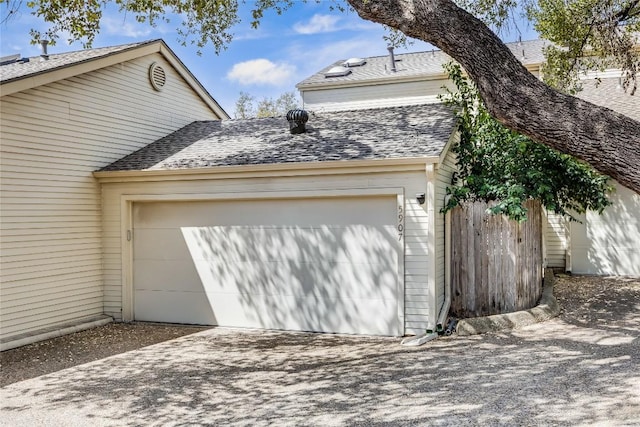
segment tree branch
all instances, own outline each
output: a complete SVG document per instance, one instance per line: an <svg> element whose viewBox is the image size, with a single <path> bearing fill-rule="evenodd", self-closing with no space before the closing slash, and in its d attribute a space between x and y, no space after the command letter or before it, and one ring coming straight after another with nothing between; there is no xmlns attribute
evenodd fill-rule
<svg viewBox="0 0 640 427"><path fill-rule="evenodd" d="M611 16L608 20L613 21L617 23L621 23L630 18L632 18L639 14L640 14L640 0L632 0L622 9L616 13ZM604 21L599 23L601 24L605 22Z"/></svg>
<svg viewBox="0 0 640 427"><path fill-rule="evenodd" d="M493 116L508 127L530 137L536 141L578 158L590 164L599 171L615 179L622 184L640 193L640 123L624 115L554 90L527 71L493 32L477 18L458 7L450 0L346 0L363 19L381 23L401 31L407 35L434 44L461 64L477 86L488 109Z"/></svg>

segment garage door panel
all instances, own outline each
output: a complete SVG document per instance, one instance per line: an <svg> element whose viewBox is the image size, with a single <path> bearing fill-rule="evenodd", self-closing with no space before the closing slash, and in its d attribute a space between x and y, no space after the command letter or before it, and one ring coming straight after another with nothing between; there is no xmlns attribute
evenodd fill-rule
<svg viewBox="0 0 640 427"><path fill-rule="evenodd" d="M348 226L333 226L329 225L316 228L288 227L240 227L236 226L182 227L181 230L192 259L215 261L222 259L230 261L271 261L314 262L318 260L334 262L367 263L378 263L382 262L393 265L397 264L397 252L395 246L396 232L395 227L376 227L357 224ZM179 243L171 246L181 251L183 244ZM162 249L150 247L150 251L161 250L170 250L166 247Z"/></svg>
<svg viewBox="0 0 640 427"><path fill-rule="evenodd" d="M149 290L136 290L134 294L135 312L135 320L142 321L208 325L217 325L218 322L214 315L214 312L207 298L200 292L161 292ZM188 310L183 309L188 306Z"/></svg>
<svg viewBox="0 0 640 427"><path fill-rule="evenodd" d="M397 293L397 276L381 265L373 269L371 264L358 266L337 263L309 264L296 264L285 262L238 262L234 263L197 261L196 265L203 288L208 295L220 293L239 293L251 295L269 294L274 295L329 297L356 298L375 298L395 300ZM360 273L356 274L353 267L360 268Z"/></svg>
<svg viewBox="0 0 640 427"><path fill-rule="evenodd" d="M277 295L254 295L249 298L238 295L221 294L212 304L212 311L216 313L217 324L233 327L243 327L311 331L328 331L338 333L352 333L356 331L363 334L386 335L397 329L397 320L386 316L377 316L376 313L387 313L396 309L395 301L368 299L355 299L346 301L341 299L322 299Z"/></svg>
<svg viewBox="0 0 640 427"><path fill-rule="evenodd" d="M203 293L204 290L198 270L192 260L160 260L136 259L134 262L134 281L136 290L174 291L197 292Z"/></svg>
<svg viewBox="0 0 640 427"><path fill-rule="evenodd" d="M137 259L158 260L191 260L192 258L189 252L186 242L180 229L175 228L171 229L159 228L136 228L135 235L133 240L134 250Z"/></svg>
<svg viewBox="0 0 640 427"><path fill-rule="evenodd" d="M259 217L261 225L279 225L288 226L292 224L302 227L326 224L354 224L375 225L396 223L395 208L389 210L389 197L373 197L372 198L336 199L307 199L301 200L287 199L205 202L201 201L187 202L154 202L133 204L133 220L136 228L170 228L208 226L214 224L221 226L252 222ZM337 204L336 209L327 209L328 204Z"/></svg>
<svg viewBox="0 0 640 427"><path fill-rule="evenodd" d="M313 331L397 335L401 330L398 287L401 246L397 234L396 196L383 197L294 200L134 203L134 286L135 296L134 317L139 320L200 323L205 319L215 325ZM192 304L196 304L192 317Z"/></svg>

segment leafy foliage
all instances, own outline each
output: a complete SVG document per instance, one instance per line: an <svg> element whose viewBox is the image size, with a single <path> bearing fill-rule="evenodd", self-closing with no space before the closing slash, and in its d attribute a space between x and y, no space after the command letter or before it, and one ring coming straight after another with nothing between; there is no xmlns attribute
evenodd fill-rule
<svg viewBox="0 0 640 427"><path fill-rule="evenodd" d="M256 98L245 92L240 92L239 97L236 101L235 108L234 117L237 119L245 119L253 117L256 115L254 103Z"/></svg>
<svg viewBox="0 0 640 427"><path fill-rule="evenodd" d="M535 28L542 37L555 44L546 48L547 63L542 69L545 80L550 85L566 92L573 93L580 89L578 77L580 73L590 70L603 70L607 68L621 68L624 74L623 85L633 95L637 88L637 75L640 70L640 58L634 46L637 42L636 37L640 27L640 0L540 0L528 6L529 15L535 24Z"/></svg>
<svg viewBox="0 0 640 427"><path fill-rule="evenodd" d="M541 37L553 43L545 49L546 63L543 67L543 76L546 83L555 88L568 93L574 94L581 89L579 78L580 74L589 71L597 71L609 68L620 68L623 72L623 87L633 95L637 88L640 65L640 51L636 49L640 27L640 0L455 0L458 4L498 30L512 27L519 14L530 22Z"/></svg>
<svg viewBox="0 0 640 427"><path fill-rule="evenodd" d="M244 119L256 117L272 117L285 115L290 110L298 108L299 101L294 92L286 92L282 94L276 99L264 97L256 102L255 97L245 92L240 92L240 96L236 102L235 111L234 115L236 119Z"/></svg>
<svg viewBox="0 0 640 427"><path fill-rule="evenodd" d="M637 86L637 75L640 70L640 51L634 48L637 34L640 30L640 0L454 0L461 6L498 31L513 28L519 15L529 20L542 37L555 43L546 50L547 59L544 74L546 83L566 92L573 93L580 89L578 77L580 72L601 69L612 64L623 69L625 78L623 85L633 93ZM132 16L136 21L154 26L159 22L169 22L171 18L181 20L178 30L182 44L195 44L201 49L210 44L219 52L227 47L233 38L232 28L244 19L248 20L253 28L257 28L268 11L282 15L298 0L253 0L247 18L242 16L241 7L247 0L113 0L123 15ZM60 34L69 34L68 42L79 41L89 48L100 29L100 22L109 0L26 0L33 14L51 25L45 32L31 31L33 43L47 38L53 45ZM330 10L347 11L348 4L371 0L301 0L326 4ZM399 30L388 27L389 32L383 39L392 46L406 45L407 39ZM9 19L18 10L25 0L0 0L0 4L7 4L4 20Z"/></svg>
<svg viewBox="0 0 640 427"><path fill-rule="evenodd" d="M528 3L532 0L456 0L456 3L468 11L472 13L484 22L494 27L499 31L510 28L512 23L517 19L518 7L521 3Z"/></svg>
<svg viewBox="0 0 640 427"><path fill-rule="evenodd" d="M25 3L33 14L51 25L44 33L31 29L32 41L36 43L47 38L53 45L61 33L69 33L68 42L80 41L84 47L90 47L99 31L102 15L109 3L113 3L117 5L121 14L133 17L138 23L146 23L154 27L160 22L170 22L170 17L181 20L177 30L182 44L196 44L200 49L211 43L218 53L227 47L233 38L232 27L240 22L239 0L115 0L111 1L105 0L30 0ZM294 4L294 0L257 0L252 3L251 16L251 26L257 28L266 10L273 10L280 15ZM24 0L0 0L7 5L7 17L17 12Z"/></svg>
<svg viewBox="0 0 640 427"><path fill-rule="evenodd" d="M607 196L611 189L607 182L608 178L598 173L589 166L569 156L537 143L505 127L489 115L473 83L463 76L460 65L448 64L445 67L458 92L449 91L440 98L455 109L459 125L460 141L452 148L457 155L458 171L454 174L453 185L447 189L451 196L445 210L449 210L466 200L498 201L491 211L495 214L501 213L519 221L526 219L526 212L522 203L529 198L540 200L546 209L573 218L571 212L582 213L588 209L600 212L610 204Z"/></svg>

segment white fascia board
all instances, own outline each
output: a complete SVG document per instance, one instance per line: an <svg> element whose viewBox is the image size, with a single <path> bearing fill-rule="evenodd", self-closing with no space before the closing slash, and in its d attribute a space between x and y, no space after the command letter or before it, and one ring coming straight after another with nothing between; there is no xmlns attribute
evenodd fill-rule
<svg viewBox="0 0 640 427"><path fill-rule="evenodd" d="M354 174L358 173L397 172L416 170L424 171L425 165L437 163L441 160L439 156L373 160L329 161L325 162L290 163L253 165L231 166L222 166L202 168L164 170L101 171L94 172L93 176L101 182L166 181L178 180L248 178L316 175Z"/></svg>
<svg viewBox="0 0 640 427"><path fill-rule="evenodd" d="M456 129L451 135L448 140L439 157L438 160L435 165L436 168L441 164L443 163L446 156L454 143L456 143L460 141L460 132Z"/></svg>
<svg viewBox="0 0 640 427"><path fill-rule="evenodd" d="M406 83L433 80L439 80L446 79L447 75L443 73L438 74L434 74L414 75L405 77L391 76L387 76L379 78L363 80L353 80L329 82L321 82L306 84L299 84L295 86L299 91L314 90L321 90L350 87L373 86L389 83Z"/></svg>

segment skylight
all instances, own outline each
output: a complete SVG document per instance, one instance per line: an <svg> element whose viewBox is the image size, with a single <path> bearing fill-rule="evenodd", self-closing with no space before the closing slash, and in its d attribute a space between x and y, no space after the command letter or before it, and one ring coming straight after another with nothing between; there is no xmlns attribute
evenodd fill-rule
<svg viewBox="0 0 640 427"><path fill-rule="evenodd" d="M14 54L12 55L0 57L0 65L5 65L10 64L16 62L20 59L20 54Z"/></svg>
<svg viewBox="0 0 640 427"><path fill-rule="evenodd" d="M366 60L362 58L352 57L354 58L350 58L343 63L343 66L348 67L354 67L361 66L365 64L366 64Z"/></svg>
<svg viewBox="0 0 640 427"><path fill-rule="evenodd" d="M325 77L337 77L349 75L352 71L348 68L343 66L337 66L330 69L326 72L324 73Z"/></svg>

